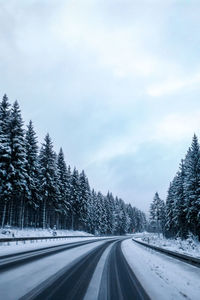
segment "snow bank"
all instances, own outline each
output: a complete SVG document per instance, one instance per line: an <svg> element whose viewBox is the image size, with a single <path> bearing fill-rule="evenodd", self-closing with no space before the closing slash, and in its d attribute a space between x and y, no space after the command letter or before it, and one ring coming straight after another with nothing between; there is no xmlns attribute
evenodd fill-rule
<svg viewBox="0 0 200 300"><path fill-rule="evenodd" d="M182 300L186 299L191 300L199 300L200 290L200 269L196 267L170 257L138 244L129 239L122 242L122 250L128 262L136 276L141 283L147 293L151 299L156 300Z"/></svg>
<svg viewBox="0 0 200 300"><path fill-rule="evenodd" d="M172 239L167 239L163 237L163 235L154 234L148 233L144 233L139 235L135 235L134 238L138 238L137 239L152 245L173 251L183 254L189 255L195 257L200 258L200 242L195 237L191 235L185 240L181 240L180 238Z"/></svg>
<svg viewBox="0 0 200 300"><path fill-rule="evenodd" d="M18 228L6 228L0 230L0 238L12 237L14 234L14 237L40 237L51 236L53 235L53 231L52 229L48 229L36 228L37 229L30 228L26 228L22 230ZM57 236L93 236L93 235L86 232L81 231L65 230L56 230Z"/></svg>
<svg viewBox="0 0 200 300"><path fill-rule="evenodd" d="M95 240L100 238L94 237L76 237L72 238L62 239L48 240L30 241L26 241L25 245L24 242L19 242L1 243L0 248L0 259L2 255L14 254L22 252L27 251L38 249L40 249L53 246L60 245L77 242L81 242L91 240Z"/></svg>

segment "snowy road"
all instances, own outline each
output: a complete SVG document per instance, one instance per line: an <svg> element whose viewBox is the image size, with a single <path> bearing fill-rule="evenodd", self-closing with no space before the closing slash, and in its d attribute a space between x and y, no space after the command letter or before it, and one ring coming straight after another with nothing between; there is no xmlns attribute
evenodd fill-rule
<svg viewBox="0 0 200 300"><path fill-rule="evenodd" d="M49 252L53 249L43 249L37 252L41 256L37 257L35 252L25 255L25 260L20 260L15 264L12 265L13 256L6 258L11 260L11 264L7 267L2 268L0 276L0 299L8 300L25 299L23 300L34 299L41 300L50 299L55 300L70 299L77 300L81 299L88 300L102 300L106 299L111 300L130 300L134 299L143 300L187 299L194 300L199 299L200 289L200 269L157 253L142 246L136 244L130 239L119 238L115 238L90 242L80 242L54 247L53 252ZM30 261L27 257L31 255Z"/></svg>

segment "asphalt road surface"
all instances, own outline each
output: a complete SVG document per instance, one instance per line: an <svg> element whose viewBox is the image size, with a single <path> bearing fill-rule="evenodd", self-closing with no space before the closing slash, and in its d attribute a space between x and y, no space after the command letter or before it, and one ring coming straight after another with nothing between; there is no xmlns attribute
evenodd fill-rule
<svg viewBox="0 0 200 300"><path fill-rule="evenodd" d="M48 299L55 300L109 300L148 300L150 299L140 283L129 266L122 252L121 247L122 238L111 239L103 240L100 242L93 241L93 244L97 243L97 246L92 248L88 251L70 263L66 265L63 262L63 268L58 270L57 272L49 277L20 298L8 297L8 299L35 300L44 300ZM2 266L2 270L4 273L13 271L21 264L28 264L30 259L31 261L39 259L42 260L44 256L55 254L58 252L65 251L67 256L69 249L75 248L88 243L85 242L74 243L59 247L48 247L40 251L33 251L29 253L25 253L21 258L19 254L18 257L5 257ZM5 295L3 300L6 300Z"/></svg>

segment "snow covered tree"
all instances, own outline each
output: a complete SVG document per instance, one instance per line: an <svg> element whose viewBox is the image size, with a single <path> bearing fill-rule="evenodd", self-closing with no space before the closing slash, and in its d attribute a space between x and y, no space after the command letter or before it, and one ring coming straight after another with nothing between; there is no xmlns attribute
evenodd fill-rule
<svg viewBox="0 0 200 300"><path fill-rule="evenodd" d="M9 173L9 169L11 158L10 132L10 116L11 112L10 109L10 105L6 93L3 97L2 101L0 104L0 205L2 214L1 217L1 223L2 227L4 226L6 214L6 210L8 203L11 198L12 192L12 187L10 182Z"/></svg>
<svg viewBox="0 0 200 300"><path fill-rule="evenodd" d="M62 148L57 156L53 149L53 144L48 134L46 135L38 156L38 151L37 138L31 120L29 123L26 132L23 128L23 122L20 109L17 101L15 101L11 109L7 96L5 94L0 104L0 221L3 228L5 223L23 228L24 226L46 227L69 228L87 230L92 233L101 234L123 234L130 231L134 222L136 230L142 230L145 218L143 213L130 205L126 205L122 199L114 198L110 192L105 196L100 192L90 191L89 181L84 171L79 174L76 167L71 175L70 165L67 169Z"/></svg>
<svg viewBox="0 0 200 300"><path fill-rule="evenodd" d="M32 121L30 121L27 127L25 138L26 160L25 167L27 174L27 183L28 191L26 195L26 200L27 198L26 204L27 206L25 207L26 225L31 224L31 225L36 223L36 211L38 211L39 205L39 201L40 197L39 192L39 182L38 178L39 174L38 165L38 150L37 139L36 134L33 127Z"/></svg>
<svg viewBox="0 0 200 300"><path fill-rule="evenodd" d="M115 200L115 234L123 235L124 234L128 232L128 229L130 225L130 221L126 207L124 202L122 199L118 199L118 197L116 197Z"/></svg>
<svg viewBox="0 0 200 300"><path fill-rule="evenodd" d="M74 230L78 230L79 228L79 221L81 208L80 195L80 187L79 174L77 169L75 167L74 169L71 178L71 188L70 197L71 211L72 225L72 229Z"/></svg>
<svg viewBox="0 0 200 300"><path fill-rule="evenodd" d="M183 160L182 159L180 166L180 168L176 176L174 193L173 210L173 225L175 229L176 227L176 234L182 238L186 238L188 233L186 213L187 209L185 195L184 189L185 177L185 164Z"/></svg>
<svg viewBox="0 0 200 300"><path fill-rule="evenodd" d="M96 231L101 234L106 234L107 230L107 217L105 205L105 199L101 192L98 192L97 197L96 208Z"/></svg>
<svg viewBox="0 0 200 300"><path fill-rule="evenodd" d="M200 225L199 221L200 201L200 151L199 146L198 139L196 135L194 135L192 142L192 144L187 154L185 162L185 181L184 185L185 191L185 195L187 204L187 219L189 230L195 235L199 235L199 239L200 237L200 231L199 233Z"/></svg>
<svg viewBox="0 0 200 300"><path fill-rule="evenodd" d="M39 168L40 172L39 176L40 184L40 191L42 199L42 225L43 229L49 226L54 226L56 221L55 218L56 213L56 209L58 209L59 199L58 179L57 175L56 156L53 150L53 144L48 133L45 138L40 151L39 160Z"/></svg>
<svg viewBox="0 0 200 300"><path fill-rule="evenodd" d="M136 230L136 223L135 216L135 212L132 206L130 205L132 204L128 204L127 208L127 212L130 220L130 222L128 230L129 233L134 233Z"/></svg>
<svg viewBox="0 0 200 300"><path fill-rule="evenodd" d="M9 166L9 173L10 181L12 188L12 199L10 211L10 220L12 225L12 206L18 205L17 202L19 202L18 223L19 227L23 228L24 222L25 195L28 193L27 180L27 174L25 166L26 162L26 157L25 142L24 135L23 122L19 105L17 101L15 101L11 110L10 134L11 159Z"/></svg>
<svg viewBox="0 0 200 300"><path fill-rule="evenodd" d="M107 234L113 234L114 230L115 219L114 216L114 198L112 194L113 193L108 192L105 200L106 200L105 202L107 218Z"/></svg>
<svg viewBox="0 0 200 300"><path fill-rule="evenodd" d="M97 205L97 197L96 193L93 188L92 191L90 195L89 200L87 204L87 218L86 216L87 224L87 228L90 233L95 234L95 230L97 229L97 213L96 209Z"/></svg>
<svg viewBox="0 0 200 300"><path fill-rule="evenodd" d="M164 220L165 216L165 205L163 200L161 200L157 192L156 192L152 202L150 206L150 220L153 222L155 222L155 228L157 232L163 232L164 228L164 224L165 224Z"/></svg>
<svg viewBox="0 0 200 300"><path fill-rule="evenodd" d="M68 172L68 171L64 158L64 156L62 148L60 148L57 161L58 179L58 185L60 197L60 201L61 209L63 216L64 216L63 221L65 224L62 225L65 227L66 227L66 219L70 218L69 217L70 205L70 196L69 198L70 190L70 178Z"/></svg>
<svg viewBox="0 0 200 300"><path fill-rule="evenodd" d="M80 190L79 194L80 208L80 225L84 231L85 227L86 229L87 223L87 212L88 208L87 208L89 203L89 199L91 195L90 192L90 188L89 184L88 179L86 176L84 171L83 170L80 174L79 178Z"/></svg>

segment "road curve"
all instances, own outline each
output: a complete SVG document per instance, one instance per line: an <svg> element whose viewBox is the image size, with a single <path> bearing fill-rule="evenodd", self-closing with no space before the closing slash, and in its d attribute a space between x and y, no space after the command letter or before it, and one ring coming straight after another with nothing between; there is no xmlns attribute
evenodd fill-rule
<svg viewBox="0 0 200 300"><path fill-rule="evenodd" d="M106 241L77 260L69 267L67 266L43 282L42 283L20 299L23 300L78 300L87 299L86 295L92 280L96 271L98 271L99 262L107 249L108 253L106 257L102 271L103 272L98 275L101 276L100 284L96 286L97 292L89 297L90 299L97 300L148 300L150 299L144 290L126 261L121 249L121 243L122 239L112 240Z"/></svg>

